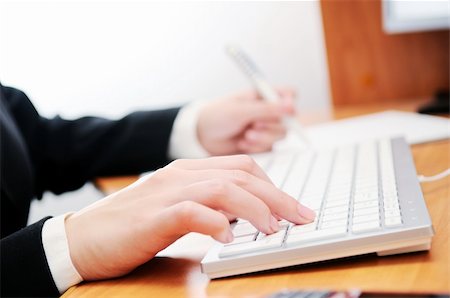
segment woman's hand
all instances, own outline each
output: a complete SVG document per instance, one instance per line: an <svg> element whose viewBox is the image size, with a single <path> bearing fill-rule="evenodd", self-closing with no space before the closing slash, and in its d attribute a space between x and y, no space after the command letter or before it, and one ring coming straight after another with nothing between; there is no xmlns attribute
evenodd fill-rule
<svg viewBox="0 0 450 298"><path fill-rule="evenodd" d="M256 153L270 150L274 142L284 137L286 133L286 129L282 123L282 118L286 113L291 115L295 113L294 103L295 93L291 88L277 89L280 96L280 102L275 104L264 101L256 91L250 91L238 93L209 103L200 111L198 119L197 130L197 134L200 142L205 149L212 155L223 155L241 153Z"/></svg>
<svg viewBox="0 0 450 298"><path fill-rule="evenodd" d="M105 279L123 275L151 259L160 251L188 232L197 232L212 236L216 240L226 243L233 240L228 217L239 217L248 220L261 231L268 234L278 231L278 223L276 218L283 218L297 224L308 223L314 219L314 212L298 203L295 199L276 188L257 164L249 156L239 155L238 156L218 157L196 160L178 160L148 176L143 178L128 187L97 202L68 217L65 222L71 258L76 268L84 280Z"/></svg>

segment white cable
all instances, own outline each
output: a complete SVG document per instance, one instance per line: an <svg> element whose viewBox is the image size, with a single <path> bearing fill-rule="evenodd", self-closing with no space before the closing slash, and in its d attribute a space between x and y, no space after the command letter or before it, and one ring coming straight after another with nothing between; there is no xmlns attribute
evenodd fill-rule
<svg viewBox="0 0 450 298"><path fill-rule="evenodd" d="M444 178L445 177L450 175L450 168L440 173L433 176L427 177L423 175L419 175L418 178L419 182L431 182L439 180Z"/></svg>

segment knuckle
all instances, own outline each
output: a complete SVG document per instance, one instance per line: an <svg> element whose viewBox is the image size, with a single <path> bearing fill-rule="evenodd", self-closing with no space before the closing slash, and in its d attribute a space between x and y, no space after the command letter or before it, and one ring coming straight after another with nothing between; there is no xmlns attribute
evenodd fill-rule
<svg viewBox="0 0 450 298"><path fill-rule="evenodd" d="M177 204L177 215L178 219L182 224L186 224L187 225L190 223L191 219L194 214L196 207L194 202L190 201L184 201Z"/></svg>
<svg viewBox="0 0 450 298"><path fill-rule="evenodd" d="M249 173L242 170L232 170L232 172L233 182L239 185L245 185L249 183L251 178Z"/></svg>
<svg viewBox="0 0 450 298"><path fill-rule="evenodd" d="M210 180L207 187L212 199L219 199L225 197L229 191L230 185L226 180L220 179L214 179Z"/></svg>
<svg viewBox="0 0 450 298"><path fill-rule="evenodd" d="M244 154L240 155L238 155L236 156L238 160L239 168L244 171L250 172L255 168L256 164L254 160L249 156Z"/></svg>

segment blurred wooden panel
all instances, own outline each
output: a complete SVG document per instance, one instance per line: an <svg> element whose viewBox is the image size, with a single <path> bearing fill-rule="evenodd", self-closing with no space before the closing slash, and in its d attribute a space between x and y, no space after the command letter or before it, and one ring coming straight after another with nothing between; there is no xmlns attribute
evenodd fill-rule
<svg viewBox="0 0 450 298"><path fill-rule="evenodd" d="M362 102L370 102L400 100L405 100L423 97L430 97L439 88L449 88L449 30L429 32L388 35L382 31L381 0L321 0L321 4L327 51L333 99L335 105L341 105Z"/></svg>

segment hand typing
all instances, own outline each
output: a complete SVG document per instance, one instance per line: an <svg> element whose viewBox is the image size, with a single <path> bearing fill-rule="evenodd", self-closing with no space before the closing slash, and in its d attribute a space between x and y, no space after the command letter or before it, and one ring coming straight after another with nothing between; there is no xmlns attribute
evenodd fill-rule
<svg viewBox="0 0 450 298"><path fill-rule="evenodd" d="M294 199L275 187L259 166L249 156L237 155L195 160L178 160L122 190L107 197L69 216L65 222L71 258L80 275L86 280L106 279L123 275L151 259L160 251L185 234L195 232L206 234L221 242L229 242L233 240L229 220L236 217L247 219L262 232L270 234L278 230L277 218L283 218L297 224L310 223L314 218L314 212L306 207L301 205Z"/></svg>

